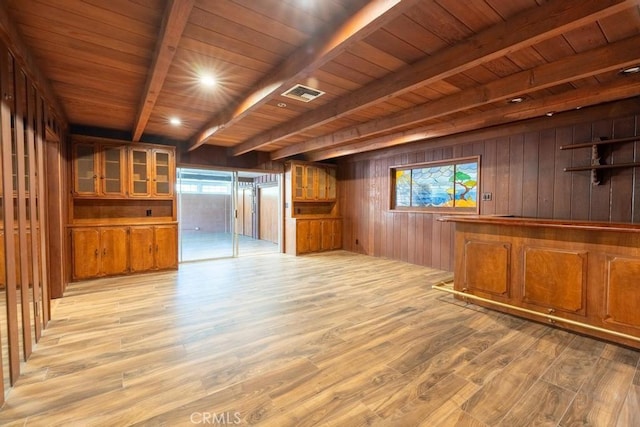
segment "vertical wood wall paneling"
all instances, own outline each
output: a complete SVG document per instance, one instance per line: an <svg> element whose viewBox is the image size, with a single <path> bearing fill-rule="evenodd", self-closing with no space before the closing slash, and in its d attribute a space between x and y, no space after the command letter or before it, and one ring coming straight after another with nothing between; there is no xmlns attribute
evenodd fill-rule
<svg viewBox="0 0 640 427"><path fill-rule="evenodd" d="M553 214L555 183L554 178L555 178L556 140L556 132L554 128L547 130L543 130L540 134L539 159L538 158L539 168L538 192L539 198L538 197L537 217L542 218L551 217ZM558 167L563 167L560 163Z"/></svg>
<svg viewBox="0 0 640 427"><path fill-rule="evenodd" d="M555 145L548 148L549 151L553 150L556 156L555 160L553 196L553 217L559 219L571 219L571 198L567 196L567 189L571 189L572 183L572 173L565 172L564 168L571 163L572 155L572 150L560 150L560 146L565 145L573 139L573 128L568 126L557 129L555 135Z"/></svg>
<svg viewBox="0 0 640 427"><path fill-rule="evenodd" d="M588 171L570 173L572 179L572 183L570 195L571 203L571 218L575 220L589 220L590 216L591 194L592 185L590 174ZM587 142L592 140L591 128L590 124L582 124L574 126L573 143ZM572 159L570 166L576 166L585 165L590 163L590 149L571 149Z"/></svg>
<svg viewBox="0 0 640 427"><path fill-rule="evenodd" d="M31 332L32 326L31 321L29 289L29 271L27 225L27 202L26 197L27 191L25 179L26 174L25 161L25 125L24 121L26 98L26 80L24 74L18 69L14 70L15 85L15 130L17 187L18 209L18 231L19 249L18 257L20 272L20 281L19 286L21 297L23 348L24 361L29 357L32 351L32 336Z"/></svg>
<svg viewBox="0 0 640 427"><path fill-rule="evenodd" d="M33 303L32 312L34 327L34 334L35 342L38 342L41 336L42 324L41 305L42 307L39 253L41 231L39 224L41 217L38 211L38 205L37 200L41 200L40 187L37 177L40 175L36 160L35 129L35 107L36 99L34 87L28 83L27 88L26 116L27 120L25 126L25 136L27 143L25 154L28 158L29 165L28 169L29 193L28 199L30 216L29 226L31 231L31 244L29 248L32 262L30 266L32 279L32 291Z"/></svg>
<svg viewBox="0 0 640 427"><path fill-rule="evenodd" d="M407 147L397 147L382 151L373 156L354 156L342 160L339 167L345 231L352 239L345 237L345 249L360 253L362 248L356 248L353 239L368 235L368 247L371 254L447 270L453 270L453 228L437 221L438 214L415 212L398 212L389 210L390 192L389 167L476 155L481 155L481 184L479 192L492 193L492 201L479 201L481 214L506 214L530 217L581 220L597 220L640 223L640 168L604 171L602 185L592 186L590 172L565 172L563 168L590 164L591 149L559 150L560 145L588 142L601 136L617 138L638 135L638 113L603 119L597 112L585 112L585 122L576 125L562 119L557 127L548 124L547 119L541 119L537 125L525 128L514 124L515 130L510 133L508 128L484 133L475 140L468 138L465 142L442 147L428 142L414 144L415 150L407 153ZM611 145L608 162L619 163L633 160L640 143ZM379 192L381 201L374 200Z"/></svg>
<svg viewBox="0 0 640 427"><path fill-rule="evenodd" d="M602 174L601 184L596 186L592 185L591 188L592 192L590 204L591 207L590 220L597 221L609 221L611 209L610 206L610 199L612 183L611 178L611 173L608 171ZM608 138L612 138L613 134L613 120L604 120L593 123L592 132L592 139L597 139L601 136ZM610 162L611 154L613 150L618 151L622 146L608 146L601 150L603 162ZM590 153L590 149L586 148L585 151Z"/></svg>
<svg viewBox="0 0 640 427"><path fill-rule="evenodd" d="M609 217L611 222L627 222L632 221L633 215L633 196L628 198L628 195L633 195L634 174L636 169L613 169L607 179L611 179L610 208L610 212ZM630 137L635 135L635 117L627 117L613 121L613 137L618 138ZM634 143L625 143L620 145L615 146L612 155L612 162L617 163L628 163L634 161L635 148Z"/></svg>
<svg viewBox="0 0 640 427"><path fill-rule="evenodd" d="M3 46L0 50L0 77L2 84L2 95L0 107L0 123L2 123L2 142L1 146L2 156L2 181L4 229L5 257L5 278L7 305L8 334L10 377L10 382L13 386L18 379L20 359L18 330L17 293L16 263L8 260L15 260L15 237L12 231L14 227L13 180L12 173L13 169L12 160L12 130L11 126L12 116L11 105L13 98L13 82L9 80L11 75L9 70L12 65L9 60L9 51Z"/></svg>

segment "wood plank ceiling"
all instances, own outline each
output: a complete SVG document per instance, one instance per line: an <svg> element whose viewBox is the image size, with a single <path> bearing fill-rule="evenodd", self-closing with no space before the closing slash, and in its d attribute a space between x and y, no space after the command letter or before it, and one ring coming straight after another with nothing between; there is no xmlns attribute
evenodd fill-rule
<svg viewBox="0 0 640 427"><path fill-rule="evenodd" d="M227 147L231 156L256 150L269 151L273 160L297 156L317 160L466 131L640 95L640 73L620 73L623 69L640 65L640 0L311 0L7 0L4 6L51 84L71 124L128 131L135 142L150 134L182 141L195 151L203 143ZM287 98L281 94L299 82L325 93L309 102ZM199 81L204 74L213 77L215 84L207 87ZM180 126L170 124L171 117L180 119ZM523 102L509 102L518 96Z"/></svg>

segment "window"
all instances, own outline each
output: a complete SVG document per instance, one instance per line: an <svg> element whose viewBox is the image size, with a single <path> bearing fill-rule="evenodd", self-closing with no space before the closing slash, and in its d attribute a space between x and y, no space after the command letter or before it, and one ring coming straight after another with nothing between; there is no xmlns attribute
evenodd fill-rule
<svg viewBox="0 0 640 427"><path fill-rule="evenodd" d="M398 210L415 210L437 212L455 212L478 213L479 157L466 158L404 166L391 168L391 209Z"/></svg>

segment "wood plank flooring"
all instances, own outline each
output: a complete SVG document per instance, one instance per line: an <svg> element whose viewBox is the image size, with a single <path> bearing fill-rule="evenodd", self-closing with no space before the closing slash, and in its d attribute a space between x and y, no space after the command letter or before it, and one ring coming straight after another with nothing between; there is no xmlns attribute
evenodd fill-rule
<svg viewBox="0 0 640 427"><path fill-rule="evenodd" d="M201 425L324 426L569 426L578 425L623 427L640 425L640 352L458 302L450 296L431 289L431 284L451 279L451 273L340 251L300 257L277 254L184 264L180 270L121 278L111 278L71 284L65 298L56 300L52 320L0 413L0 426L178 426Z"/></svg>

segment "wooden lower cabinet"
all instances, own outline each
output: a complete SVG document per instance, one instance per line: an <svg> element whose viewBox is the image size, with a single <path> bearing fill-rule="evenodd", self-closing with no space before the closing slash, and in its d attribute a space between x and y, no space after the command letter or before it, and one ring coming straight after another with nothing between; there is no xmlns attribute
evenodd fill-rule
<svg viewBox="0 0 640 427"><path fill-rule="evenodd" d="M177 258L177 226L173 225L168 225L164 226L135 226L130 227L131 272L149 271L155 269L163 269L176 268L178 263Z"/></svg>
<svg viewBox="0 0 640 427"><path fill-rule="evenodd" d="M340 219L296 219L296 253L301 254L338 249L342 247L342 223Z"/></svg>
<svg viewBox="0 0 640 427"><path fill-rule="evenodd" d="M72 249L73 279L77 280L101 276L122 274L128 272L128 227L83 227L72 229L71 234Z"/></svg>
<svg viewBox="0 0 640 427"><path fill-rule="evenodd" d="M173 225L76 227L71 229L72 263L72 279L76 280L138 272L177 267L177 225Z"/></svg>

